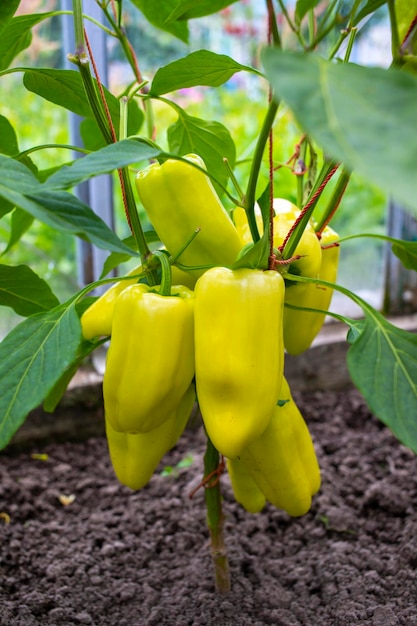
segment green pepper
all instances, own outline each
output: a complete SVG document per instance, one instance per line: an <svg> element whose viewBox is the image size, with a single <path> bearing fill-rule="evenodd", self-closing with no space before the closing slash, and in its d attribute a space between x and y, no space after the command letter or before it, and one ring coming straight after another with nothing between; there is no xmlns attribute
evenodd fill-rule
<svg viewBox="0 0 417 626"><path fill-rule="evenodd" d="M136 185L138 194L149 218L160 238L172 256L181 264L188 267L226 265L231 265L235 260L241 248L241 242L235 227L222 204L208 176L194 167L193 163L205 169L204 161L198 155L190 154L185 156L185 161L169 159L161 165L154 163L136 175ZM203 273L205 269L189 270L197 278Z"/></svg>
<svg viewBox="0 0 417 626"><path fill-rule="evenodd" d="M272 416L278 396L283 372L284 351L282 333L282 323L284 292L284 280L278 272L252 269L231 270L219 267L207 271L197 282L195 290L195 346L197 395L203 419L209 436L215 447L224 455L231 458L237 457L245 446L264 431Z"/></svg>
<svg viewBox="0 0 417 626"><path fill-rule="evenodd" d="M138 278L133 279L119 280L99 297L93 303L81 316L81 325L84 338L88 340L101 336L110 336L112 331L112 326L114 306L117 298L121 292L125 290L128 286L138 283ZM194 288L196 279L184 271L172 265L172 283L176 285L183 285L192 289ZM127 275L139 275L142 271L142 266L140 265L130 271Z"/></svg>
<svg viewBox="0 0 417 626"><path fill-rule="evenodd" d="M227 459L227 466L234 496L237 502L243 506L245 510L251 513L258 513L264 508L266 501L265 495L261 492L245 465L238 459Z"/></svg>
<svg viewBox="0 0 417 626"><path fill-rule="evenodd" d="M168 419L156 428L146 433L136 434L115 431L106 415L106 433L111 461L115 473L119 481L124 485L136 490L140 489L147 484L164 455L175 445L185 428L195 402L195 390L194 385L190 385L183 398Z"/></svg>
<svg viewBox="0 0 417 626"><path fill-rule="evenodd" d="M292 355L298 355L308 348L321 329L332 298L333 289L314 283L302 284L293 282L294 286L286 288L286 303L309 308L320 309L324 313L318 313L293 309L286 307L284 311L284 344L288 353ZM335 283L337 276L340 249L339 245L334 245L338 239L337 233L329 227L325 227L321 237L321 261L318 275L319 279ZM297 289L299 285L304 288Z"/></svg>
<svg viewBox="0 0 417 626"><path fill-rule="evenodd" d="M121 292L115 302L110 346L108 351L103 382L104 403L107 419L115 432L142 433L151 431L167 420L178 405L194 378L194 320L193 316L194 294L184 286L172 286L170 297L160 295L144 284L137 284L128 287Z"/></svg>
<svg viewBox="0 0 417 626"><path fill-rule="evenodd" d="M283 377L282 386L279 395L280 401L276 407L272 418L268 426L262 435L247 445L240 455L240 460L244 464L258 487L269 502L278 508L284 510L291 516L302 516L311 508L312 496L320 489L320 471L311 437L306 424L299 410L292 397L287 381Z"/></svg>

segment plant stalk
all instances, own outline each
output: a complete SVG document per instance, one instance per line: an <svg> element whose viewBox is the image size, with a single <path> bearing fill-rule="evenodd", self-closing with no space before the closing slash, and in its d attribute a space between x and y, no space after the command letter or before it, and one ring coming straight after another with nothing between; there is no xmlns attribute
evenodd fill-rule
<svg viewBox="0 0 417 626"><path fill-rule="evenodd" d="M219 480L219 473L220 457L219 453L207 435L207 445L204 460L204 472L205 498L207 510L207 525L209 530L211 545L211 553L214 571L216 591L223 594L229 592L231 587L230 578L229 566L224 539L224 518L222 508Z"/></svg>

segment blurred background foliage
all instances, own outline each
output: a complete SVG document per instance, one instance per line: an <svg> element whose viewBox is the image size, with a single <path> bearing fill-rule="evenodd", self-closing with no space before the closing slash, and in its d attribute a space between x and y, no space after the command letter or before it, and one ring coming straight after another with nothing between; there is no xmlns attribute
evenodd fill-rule
<svg viewBox="0 0 417 626"><path fill-rule="evenodd" d="M190 22L190 43L186 44L150 25L131 2L125 2L127 33L135 49L142 74L151 80L156 69L196 49L207 48L219 53L228 54L241 63L258 66L259 50L264 43L265 23L264 4L251 0L241 0L218 14ZM220 122L229 129L237 149L236 177L245 190L249 169L249 164L266 108L268 95L266 86L259 78L240 72L222 88L187 89L169 96L190 115ZM47 281L61 300L68 298L79 287L76 263L76 242L73 236L57 232L35 221L21 240L1 257L1 262L16 265L21 263L29 265ZM16 131L20 150L27 150L37 144L69 144L68 112L23 89L21 72L2 77L2 104L0 113L9 119ZM381 241L360 239L347 242L343 247L340 274L341 284L365 296L375 306L380 306L384 271L384 245ZM387 198L354 174L340 208L331 225L343 236L361 232L384 233ZM63 67L67 51L62 49L61 17L57 16L43 22L33 30L32 45L15 59L18 66ZM274 159L276 163L285 163L290 157L301 134L290 114L284 111L277 118L274 133ZM109 87L117 95L133 78L116 40L109 37L108 47L109 63ZM156 131L156 142L167 149L166 130L177 119L174 110L163 102L153 102ZM39 169L47 169L71 160L71 152L63 148L49 148L32 153L31 157ZM286 167L277 170L274 183L275 195L296 201L296 176ZM59 10L59 0L22 0L18 14ZM117 181L115 177L115 207L116 229L121 238L129 234ZM5 250L9 241L13 214L9 214L0 221L0 252ZM15 323L14 315L3 307L0 325L0 336L6 334ZM260 194L268 181L268 168L264 164L257 188ZM368 27L363 38L369 48L369 38L379 41ZM384 14L375 17L376 28L384 28ZM381 58L381 50L375 50L376 58ZM336 300L336 308L343 309L343 305ZM283 33L290 41L291 33ZM325 195L331 192L333 181Z"/></svg>

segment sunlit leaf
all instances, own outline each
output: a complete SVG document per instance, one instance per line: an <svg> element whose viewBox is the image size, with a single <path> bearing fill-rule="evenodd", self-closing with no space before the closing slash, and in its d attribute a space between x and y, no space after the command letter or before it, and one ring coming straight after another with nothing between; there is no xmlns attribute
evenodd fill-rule
<svg viewBox="0 0 417 626"><path fill-rule="evenodd" d="M158 28L171 33L182 41L186 43L188 42L188 26L186 22L168 21L171 14L178 4L178 0L158 0L157 2L154 0L132 0L132 3L139 8L149 22Z"/></svg>
<svg viewBox="0 0 417 626"><path fill-rule="evenodd" d="M30 45L32 38L31 29L40 22L54 15L54 12L36 14L30 13L30 14L13 17L9 19L0 33L0 71L8 68L12 61L19 53ZM8 2L9 7L13 7L14 3ZM5 0L2 0L2 6ZM7 6L5 8L7 15ZM0 12L0 19L2 14Z"/></svg>

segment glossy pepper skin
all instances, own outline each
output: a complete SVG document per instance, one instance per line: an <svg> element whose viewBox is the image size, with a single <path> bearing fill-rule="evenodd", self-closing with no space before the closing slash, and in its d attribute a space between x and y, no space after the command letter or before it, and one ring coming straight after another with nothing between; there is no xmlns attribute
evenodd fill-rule
<svg viewBox="0 0 417 626"><path fill-rule="evenodd" d="M284 344L288 354L297 355L308 349L324 323L325 313L317 313L292 309L286 307L284 311ZM286 302L298 306L318 309L328 311L330 305L333 289L315 283L303 284L304 290L293 291L298 285L286 288ZM329 227L325 227L320 242L322 247L321 252L321 260L318 277L319 279L335 283L337 276L340 249L338 245L331 247L326 247L338 240L338 234Z"/></svg>
<svg viewBox="0 0 417 626"><path fill-rule="evenodd" d="M271 419L278 396L283 372L283 360L284 356L282 330L284 283L282 276L278 272L252 269L233 270L219 267L207 271L197 282L195 292L195 342L197 395L202 415L208 435L219 452L230 458L236 458L247 444L263 432Z"/></svg>
<svg viewBox="0 0 417 626"><path fill-rule="evenodd" d="M195 390L194 385L190 385L178 406L164 423L149 432L140 434L121 433L114 430L106 414L106 433L111 461L115 473L118 479L122 484L135 490L143 488L149 481L162 458L176 443L184 430L193 408L195 400Z"/></svg>
<svg viewBox="0 0 417 626"><path fill-rule="evenodd" d="M227 467L235 499L238 503L242 505L245 510L251 513L258 513L264 508L266 501L265 495L261 492L245 465L239 459L227 459Z"/></svg>
<svg viewBox="0 0 417 626"><path fill-rule="evenodd" d="M171 296L163 296L153 292L148 285L137 284L124 289L115 302L111 339L103 381L103 393L106 416L114 431L129 433L145 433L154 429L167 420L178 405L194 378L194 293L182 286L172 286Z"/></svg>
<svg viewBox="0 0 417 626"><path fill-rule="evenodd" d="M177 259L180 264L190 267L199 266L232 265L241 248L240 239L234 225L223 206L208 176L191 165L187 161L205 168L204 161L194 153L185 156L186 162L169 159L161 165L154 163L137 173L136 184L138 194L150 220L162 241L172 256L176 257L192 237L197 228L201 229ZM195 277L199 277L205 270L189 270Z"/></svg>
<svg viewBox="0 0 417 626"><path fill-rule="evenodd" d="M292 397L288 384L284 377L279 395L280 401L286 403L276 407L270 424L260 437L250 443L241 453L240 459L247 469L255 482L268 501L278 508L284 510L291 516L302 516L311 508L312 496L320 489L320 472L312 440L306 424Z"/></svg>
<svg viewBox="0 0 417 626"><path fill-rule="evenodd" d="M114 307L118 295L128 287L137 283L139 278L134 278L118 281L108 289L85 311L81 317L82 332L85 339L90 340L96 337L104 336L110 336L112 331L112 326ZM193 290L196 280L192 276L176 267L172 267L172 284L181 284ZM142 271L141 264L130 271L127 275L139 275Z"/></svg>

